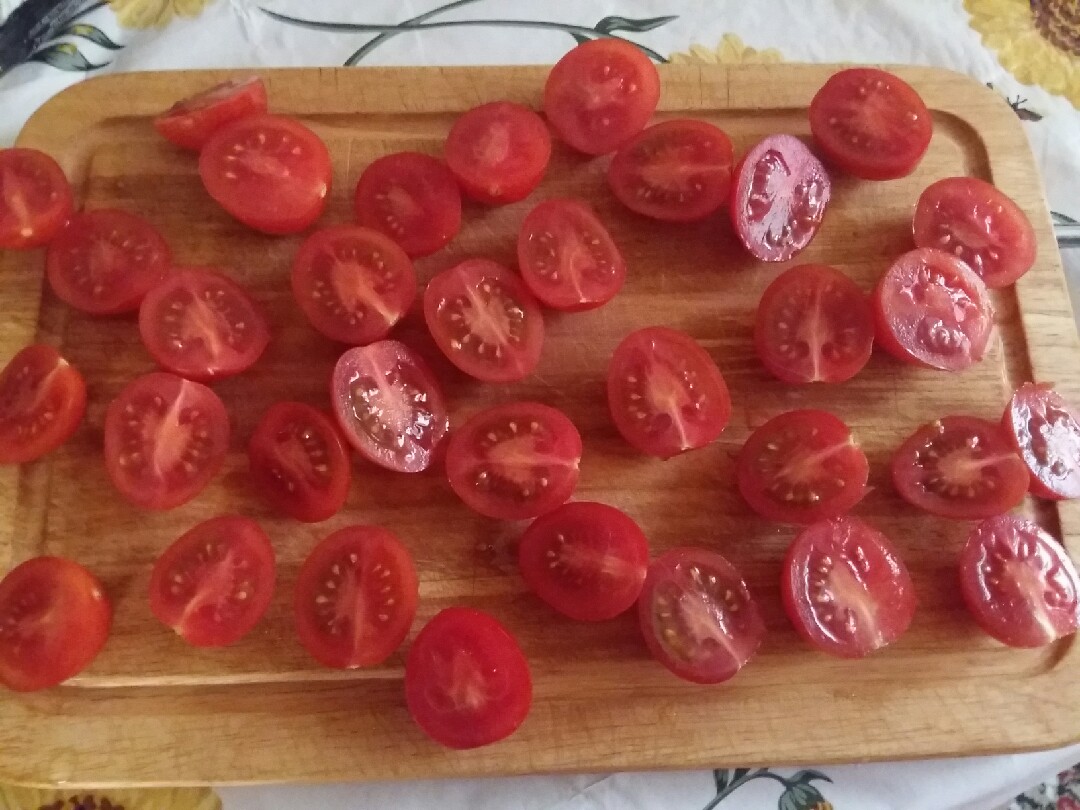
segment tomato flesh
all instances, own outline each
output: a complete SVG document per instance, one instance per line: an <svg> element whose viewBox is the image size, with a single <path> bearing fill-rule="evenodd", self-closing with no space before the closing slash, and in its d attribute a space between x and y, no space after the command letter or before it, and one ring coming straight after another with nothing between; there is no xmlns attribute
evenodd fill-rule
<svg viewBox="0 0 1080 810"><path fill-rule="evenodd" d="M1020 454L1030 474L1030 492L1046 499L1060 500L1080 497L1080 413L1049 385L1025 383L1015 391L1003 415L1002 424L1006 435Z"/></svg>
<svg viewBox="0 0 1080 810"><path fill-rule="evenodd" d="M27 347L16 354L0 373L0 464L23 463L32 461L54 450L68 440L81 423L86 407L86 386L81 374L51 347L39 344Z"/></svg>
<svg viewBox="0 0 1080 810"><path fill-rule="evenodd" d="M153 121L154 128L162 136L179 147L195 151L200 150L214 133L226 124L238 119L267 112L267 92L262 79L254 76L231 79L177 102Z"/></svg>
<svg viewBox="0 0 1080 810"><path fill-rule="evenodd" d="M74 206L71 186L59 165L49 155L34 149L13 148L0 150L0 249L29 249L44 246L55 238L69 218Z"/></svg>

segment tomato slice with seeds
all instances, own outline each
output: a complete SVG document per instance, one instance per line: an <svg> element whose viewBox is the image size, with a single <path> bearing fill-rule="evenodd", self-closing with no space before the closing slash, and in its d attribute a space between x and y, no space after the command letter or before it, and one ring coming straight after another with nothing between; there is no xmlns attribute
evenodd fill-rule
<svg viewBox="0 0 1080 810"><path fill-rule="evenodd" d="M86 408L86 386L82 375L50 346L38 344L25 348L15 355L0 373L0 464L23 463L32 461L56 449L70 438L81 422Z"/></svg>
<svg viewBox="0 0 1080 810"><path fill-rule="evenodd" d="M495 262L485 259L469 259L435 276L428 284L423 297L425 321L436 343L451 362L466 374L486 382L513 382L528 376L539 364L544 334L543 318L539 305L515 273Z"/></svg>
<svg viewBox="0 0 1080 810"><path fill-rule="evenodd" d="M320 229L305 240L293 262L291 281L294 295L306 317L319 332L334 340L355 345L363 345L384 338L402 317L414 300L417 290L416 274L411 261L402 249L388 237L369 228L345 225Z"/></svg>
<svg viewBox="0 0 1080 810"><path fill-rule="evenodd" d="M261 78L254 76L231 79L177 102L153 121L154 128L162 136L179 147L196 151L200 150L214 133L229 122L249 116L266 113L268 105L266 88Z"/></svg>
<svg viewBox="0 0 1080 810"><path fill-rule="evenodd" d="M165 278L171 263L171 251L163 238L153 226L138 216L116 209L99 209L75 214L48 247L46 258L46 274L53 292L68 305L94 315L112 315L136 310L147 293Z"/></svg>
<svg viewBox="0 0 1080 810"><path fill-rule="evenodd" d="M528 289L546 306L565 311L582 311L599 307L613 298L622 287L626 276L626 266L621 253L601 221L585 203L574 199L551 199L538 204L524 219L517 239L517 252L520 271Z"/></svg>
<svg viewBox="0 0 1080 810"><path fill-rule="evenodd" d="M256 489L278 512L304 522L319 522L331 517L342 509L347 499L351 480L351 465L344 441L332 420L314 407L298 402L280 402L271 407L256 426L248 445L250 473Z"/></svg>
<svg viewBox="0 0 1080 810"><path fill-rule="evenodd" d="M856 443L847 425L837 417L825 411L806 409L787 412L771 419L754 431L743 446L737 461L737 481L740 492L753 510L767 519L796 524L809 524L825 518L838 516L850 510L865 494L869 468L866 456Z"/></svg>
<svg viewBox="0 0 1080 810"><path fill-rule="evenodd" d="M987 288L977 274L955 256L930 248L922 248L907 253L898 258L880 278L873 294L877 342L896 358L915 365L949 371L961 371L981 360L988 346L993 327L993 311Z"/></svg>
<svg viewBox="0 0 1080 810"><path fill-rule="evenodd" d="M869 299L852 280L835 268L823 265L800 265L784 272L767 287L758 305L755 322L755 345L758 356L768 371L782 381L795 384L818 382L841 382L850 379L866 365L872 353L875 326Z"/></svg>
<svg viewBox="0 0 1080 810"><path fill-rule="evenodd" d="M418 578L409 552L395 534L378 526L350 526L332 533L317 545L301 568L295 588L294 615L300 642L316 661L327 667L345 669L374 666L384 662L403 642L414 620L418 598Z"/></svg>
<svg viewBox="0 0 1080 810"><path fill-rule="evenodd" d="M365 458L385 468L400 472L419 472L429 468L435 451L449 430L448 412L440 386L429 368L420 356L403 344L395 341L381 341L365 347L351 349L340 357L334 369L331 385L331 396L335 417L349 443Z"/></svg>
<svg viewBox="0 0 1080 810"><path fill-rule="evenodd" d="M461 195L454 177L444 164L431 156L413 152L403 152L383 156L366 167L358 180L354 198L356 218L360 224L389 236L411 257L426 256L446 246L460 230L462 213Z"/></svg>
<svg viewBox="0 0 1080 810"><path fill-rule="evenodd" d="M110 478L120 493L131 502L144 508L163 510L179 506L196 496L220 470L228 448L229 422L225 407L216 394L204 385L171 374L159 372L145 375L131 382L107 407L104 428L104 444L106 467Z"/></svg>
<svg viewBox="0 0 1080 810"><path fill-rule="evenodd" d="M35 149L12 148L0 150L0 249L29 249L44 246L54 239L70 217L74 205L72 189L63 171L52 157Z"/></svg>
<svg viewBox="0 0 1080 810"><path fill-rule="evenodd" d="M728 423L731 413L730 395L722 374L709 354L687 334L664 327L649 327L630 333L616 348L609 363L606 383L609 408L616 426L623 438L640 452L666 459L686 451L707 445L718 437Z"/></svg>
<svg viewBox="0 0 1080 810"><path fill-rule="evenodd" d="M494 618L480 611L462 607L451 607L440 612L423 628L412 643L405 666L405 696L410 715L423 732L440 744L455 749L468 749L490 744L508 737L525 721L532 703L532 682L528 663L514 637Z"/></svg>
<svg viewBox="0 0 1080 810"><path fill-rule="evenodd" d="M766 138L748 151L735 170L729 205L729 213L735 232L748 252L760 261L779 262L793 258L807 247L819 229L831 196L831 181L822 164L799 139L789 135L774 135Z"/></svg>
<svg viewBox="0 0 1080 810"><path fill-rule="evenodd" d="M802 530L789 547L784 560L781 587L784 606L792 625L805 640L821 651L844 658L861 658L894 642L910 627L916 606L915 590L907 569L895 548L882 533L854 517L842 517L814 523Z"/></svg>
<svg viewBox="0 0 1080 810"><path fill-rule="evenodd" d="M965 603L978 624L987 633L1008 646L1030 648L1044 646L1058 639L1074 634L1080 626L1080 578L1072 561L1060 543L1035 523L1012 515L1000 515L980 523L971 533L961 553L959 565L960 586Z"/></svg>
<svg viewBox="0 0 1080 810"><path fill-rule="evenodd" d="M601 503L575 502L566 504L536 519L522 535L519 545L519 566L525 582L536 595L559 613L580 621L604 621L622 614L633 606L641 592L649 562L648 541L636 522L618 509Z"/></svg>
<svg viewBox="0 0 1080 810"><path fill-rule="evenodd" d="M1046 499L1060 500L1080 497L1080 413L1048 384L1025 383L1014 392L1003 414L1002 423L1006 435L1021 456L1030 474L1030 492Z"/></svg>

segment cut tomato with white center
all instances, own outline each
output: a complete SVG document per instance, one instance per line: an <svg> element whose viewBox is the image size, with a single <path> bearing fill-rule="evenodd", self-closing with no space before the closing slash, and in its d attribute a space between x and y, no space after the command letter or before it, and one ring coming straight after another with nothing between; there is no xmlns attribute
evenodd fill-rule
<svg viewBox="0 0 1080 810"><path fill-rule="evenodd" d="M73 196L71 186L59 165L49 155L34 149L13 148L0 150L0 249L29 249L46 245L56 236L67 221L73 209Z"/></svg>
<svg viewBox="0 0 1080 810"><path fill-rule="evenodd" d="M54 450L70 438L82 421L86 405L86 386L82 375L51 347L39 344L22 349L0 372L0 464L23 463L32 461Z"/></svg>
<svg viewBox="0 0 1080 810"><path fill-rule="evenodd" d="M177 102L165 112L155 118L153 124L158 133L177 146L194 151L200 150L214 133L227 123L244 117L267 113L267 92L262 79L256 76L231 79Z"/></svg>
<svg viewBox="0 0 1080 810"><path fill-rule="evenodd" d="M1080 497L1080 413L1048 384L1025 383L1015 391L1003 415L1002 424L1006 434L1020 454L1030 473L1030 491L1043 498L1058 500Z"/></svg>

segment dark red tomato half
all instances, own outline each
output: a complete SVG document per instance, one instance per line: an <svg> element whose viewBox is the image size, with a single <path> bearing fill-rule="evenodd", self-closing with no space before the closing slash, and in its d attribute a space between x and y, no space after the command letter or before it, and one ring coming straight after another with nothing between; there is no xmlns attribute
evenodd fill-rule
<svg viewBox="0 0 1080 810"><path fill-rule="evenodd" d="M94 315L109 315L137 310L146 293L165 278L171 263L171 251L163 238L153 226L138 216L117 209L99 209L75 214L49 245L46 256L46 274L53 292L64 302L75 308Z"/></svg>
<svg viewBox="0 0 1080 810"><path fill-rule="evenodd" d="M451 607L440 612L419 632L410 649L405 668L405 696L410 715L425 734L442 745L457 749L469 749L493 743L508 737L524 722L532 703L532 683L528 663L516 640L498 621L483 612L463 607Z"/></svg>
<svg viewBox="0 0 1080 810"><path fill-rule="evenodd" d="M877 342L893 356L907 363L947 371L961 371L970 367L984 357L993 329L993 309L986 286L975 272L954 256L935 249L923 248L906 253L898 258L880 278L873 294Z"/></svg>
<svg viewBox="0 0 1080 810"><path fill-rule="evenodd" d="M543 317L538 303L528 291L518 275L498 263L485 259L468 259L434 277L427 285L423 299L425 321L436 343L451 362L466 374L486 382L513 382L528 376L539 364L544 334Z"/></svg>
<svg viewBox="0 0 1080 810"><path fill-rule="evenodd" d="M112 609L101 584L89 571L72 561L56 557L38 557L26 561L13 569L0 581L0 683L12 690L26 692L52 687L76 675L90 665L107 641L112 617Z"/></svg>
<svg viewBox="0 0 1080 810"><path fill-rule="evenodd" d="M550 199L539 204L525 217L518 235L517 250L520 271L527 287L546 306L565 311L581 311L596 308L610 301L623 285L626 275L626 266L619 249L599 218L584 202L574 199Z"/></svg>
<svg viewBox="0 0 1080 810"><path fill-rule="evenodd" d="M659 73L647 56L634 44L619 39L603 38L579 44L560 59L549 73L544 90L543 106L547 119L559 137L576 150L592 155L606 154L615 150L643 129L657 107L660 93Z"/></svg>
<svg viewBox="0 0 1080 810"><path fill-rule="evenodd" d="M320 333L334 340L355 345L363 345L384 338L412 304L417 292L416 274L412 262L402 249L388 237L372 229L351 225L341 225L318 230L305 240L293 262L291 278L293 293L304 315Z"/></svg>
<svg viewBox="0 0 1080 810"><path fill-rule="evenodd" d="M959 569L961 592L972 615L985 632L1007 645L1014 647L1040 647L1076 632L1080 624L1080 578L1072 561L1060 543L1034 523L1012 515L1001 515L982 522L973 530L960 556Z"/></svg>
<svg viewBox="0 0 1080 810"><path fill-rule="evenodd" d="M204 521L183 534L158 557L151 574L149 595L151 611L157 619L195 647L220 647L236 643L253 629L268 609L274 592L276 571L274 552L268 537L255 521L242 516L223 516Z"/></svg>
<svg viewBox="0 0 1080 810"><path fill-rule="evenodd" d="M1027 469L999 425L979 418L962 416L947 416L918 428L896 451L891 462L892 479L898 492L906 501L935 515L955 519L978 520L1007 512L1020 503L1027 491L1029 480Z"/></svg>
<svg viewBox="0 0 1080 810"><path fill-rule="evenodd" d="M773 418L755 430L744 444L737 461L737 479L739 490L753 510L767 519L793 524L809 524L825 518L838 516L850 510L865 495L869 469L866 456L856 443L847 424L826 411L807 409L787 412Z"/></svg>
<svg viewBox="0 0 1080 810"><path fill-rule="evenodd" d="M248 445L250 472L256 490L278 512L304 522L318 522L328 519L341 510L347 499L351 481L351 465L344 441L332 420L312 406L297 402L280 402L270 408L257 425Z"/></svg>
<svg viewBox="0 0 1080 810"><path fill-rule="evenodd" d="M774 135L766 138L748 151L736 168L731 188L729 214L735 231L744 247L760 261L777 262L791 259L807 247L819 229L831 196L831 182L823 166L800 139L788 135Z"/></svg>
<svg viewBox="0 0 1080 810"><path fill-rule="evenodd" d="M728 423L731 412L730 395L722 374L709 354L689 335L666 327L649 327L630 333L616 348L609 363L606 384L609 408L617 428L626 441L641 452L666 459L683 452L707 445L718 437Z"/></svg>
<svg viewBox="0 0 1080 810"><path fill-rule="evenodd" d="M837 72L825 83L812 100L809 111L810 126L816 142L829 161L850 174L866 179L883 180L906 176L915 169L929 145L932 133L931 116L924 102L914 89L895 75L874 68L852 68Z"/></svg>
<svg viewBox="0 0 1080 810"><path fill-rule="evenodd" d="M35 149L0 149L0 249L29 249L46 245L56 236L67 221L73 209L73 194L65 174L53 158Z"/></svg>
<svg viewBox="0 0 1080 810"><path fill-rule="evenodd" d="M1002 424L1006 435L1018 451L1030 474L1030 492L1044 498L1060 500L1080 497L1080 413L1048 384L1025 383L1015 391L1003 415Z"/></svg>
<svg viewBox="0 0 1080 810"><path fill-rule="evenodd" d="M388 469L400 472L419 472L430 467L433 454L449 429L448 411L440 386L424 360L405 345L395 341L381 341L368 346L347 351L339 358L333 373L330 392L335 417L349 443L365 458Z"/></svg>
<svg viewBox="0 0 1080 810"><path fill-rule="evenodd" d="M271 234L289 234L301 231L313 224L324 211L331 184L330 156L326 146L316 133L295 119L271 115L252 115L228 123L214 133L202 149L199 159L200 176L207 191L228 213L249 227Z"/></svg>
<svg viewBox="0 0 1080 810"><path fill-rule="evenodd" d="M797 384L816 382L841 382L850 379L866 365L872 353L875 325L869 299L855 283L840 271L825 265L800 265L784 272L767 287L757 307L755 323L755 345L758 356L768 371L782 381Z"/></svg>
<svg viewBox="0 0 1080 810"><path fill-rule="evenodd" d="M663 221L685 222L703 219L720 208L728 198L734 161L732 140L721 129L704 121L689 119L675 119L650 126L618 149L610 164L607 177L609 185L617 199L634 212Z"/></svg>
<svg viewBox="0 0 1080 810"><path fill-rule="evenodd" d="M971 177L952 177L937 181L924 190L917 203L913 223L914 240L917 247L933 247L953 254L970 266L990 288L998 288L1013 283L1033 266L1036 255L1036 242L1033 228L1026 215L1009 197L987 182Z"/></svg>
<svg viewBox="0 0 1080 810"><path fill-rule="evenodd" d="M519 545L519 566L525 582L536 595L559 613L580 621L605 621L623 613L633 606L641 592L649 562L648 540L634 520L616 508L601 503L575 502L566 504L536 519L522 535Z"/></svg>
<svg viewBox="0 0 1080 810"><path fill-rule="evenodd" d="M86 405L86 386L82 375L50 346L34 345L22 350L13 357L0 373L0 464L25 463L36 459L54 450L69 439L82 421Z"/></svg>
<svg viewBox="0 0 1080 810"><path fill-rule="evenodd" d="M244 117L267 113L267 93L262 79L256 76L231 79L177 102L165 112L154 119L153 124L158 133L179 147L196 151L200 150L214 133L227 123Z"/></svg>
<svg viewBox="0 0 1080 810"><path fill-rule="evenodd" d="M516 402L493 407L477 413L452 433L448 444L446 465L449 484L465 503L480 514L498 519L519 520L536 517L566 502L577 485L583 442L577 429L567 416L557 409L536 402Z"/></svg>
<svg viewBox="0 0 1080 810"><path fill-rule="evenodd" d="M126 386L107 408L104 427L104 451L107 471L118 491L131 502L144 508L163 510L179 506L196 496L218 472L224 462L229 440L229 421L224 405L215 393L205 386L167 373L151 373L138 378Z"/></svg>
<svg viewBox="0 0 1080 810"><path fill-rule="evenodd" d="M376 526L349 526L328 536L315 547L301 568L294 591L294 616L300 641L313 658L327 667L349 669L372 666L382 663L401 645L413 623L418 599L418 578L409 552L392 531Z"/></svg>
<svg viewBox="0 0 1080 810"><path fill-rule="evenodd" d="M390 237L412 258L431 254L448 244L461 228L461 195L454 177L443 163L431 156L413 152L403 152L383 156L366 167L358 179L354 200L356 218L361 225L374 229Z"/></svg>

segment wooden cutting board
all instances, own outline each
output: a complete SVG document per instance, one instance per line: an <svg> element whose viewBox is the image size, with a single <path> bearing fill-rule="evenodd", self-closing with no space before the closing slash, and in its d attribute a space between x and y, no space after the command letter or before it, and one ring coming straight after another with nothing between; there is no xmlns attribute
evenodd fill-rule
<svg viewBox="0 0 1080 810"><path fill-rule="evenodd" d="M173 149L150 128L150 118L169 103L231 75L221 71L132 74L91 79L58 95L30 119L18 142L53 153L70 176L83 207L119 206L141 213L163 230L180 264L221 264L266 306L276 330L270 350L251 372L216 385L234 420L231 453L221 476L193 502L167 513L138 512L119 498L106 478L101 458L103 409L128 379L153 368L131 318L95 319L68 309L43 287L41 254L0 255L0 360L34 339L55 344L87 377L91 404L84 424L69 443L41 463L0 471L0 571L37 553L67 554L99 573L116 605L115 630L103 654L86 673L61 688L27 697L0 692L0 780L96 786L383 778L844 761L1007 752L1061 745L1080 739L1080 656L1071 639L1034 652L1005 649L976 630L959 600L954 565L969 526L916 513L896 496L887 479L889 453L916 425L953 411L997 419L1012 387L1027 379L1051 380L1080 403L1076 331L1034 160L1016 116L997 94L965 77L932 68L902 68L934 112L935 134L928 154L913 177L890 182L858 182L838 174L824 227L800 261L838 265L868 291L891 258L911 247L910 218L918 193L935 178L965 173L991 180L1019 203L1035 224L1040 259L1018 286L994 293L1000 335L983 363L960 376L914 369L879 355L849 384L795 388L770 379L752 354L752 317L760 292L786 266L757 264L739 249L722 217L693 227L653 223L622 210L604 186L605 158L590 160L557 146L543 187L524 203L493 209L467 205L464 230L449 248L418 263L421 281L468 255L486 255L513 265L516 228L529 207L545 196L581 195L595 206L625 253L630 271L626 288L610 305L589 314L551 315L543 360L535 375L513 386L483 386L465 379L441 359L414 312L398 333L430 358L447 391L455 423L486 404L518 398L540 400L566 410L586 438L579 498L605 501L628 511L644 527L655 553L686 543L717 549L743 569L763 608L770 634L753 664L726 686L703 687L681 682L649 659L631 616L596 626L560 619L526 591L514 565L514 542L522 527L477 517L456 500L437 470L411 477L380 471L359 462L348 508L324 525L306 526L274 517L247 486L244 445L262 411L281 398L327 405L328 374L339 349L309 329L291 298L286 273L301 238L271 238L245 229L219 210L201 189L194 158ZM357 522L386 524L400 534L416 558L422 581L418 627L443 606L460 603L491 611L518 636L535 673L535 704L524 727L506 742L464 753L440 749L412 726L403 703L401 656L370 672L336 672L315 667L296 642L288 615L292 583L305 554L329 531ZM846 419L870 458L872 491L855 511L894 538L914 576L921 605L908 635L865 662L841 661L813 652L798 639L781 612L778 583L780 560L795 531L755 517L734 492L733 457L753 427L796 406L825 408ZM325 69L264 71L273 110L304 119L329 143L336 181L325 223L350 221L353 185L364 166L383 153L408 149L437 153L456 114L478 103L504 98L537 105L547 69ZM224 651L192 650L150 617L146 593L151 560L194 523L227 511L252 515L269 531L280 561L279 590L267 617L248 639ZM686 329L710 351L729 381L735 405L731 424L717 443L666 463L637 456L617 437L606 412L602 380L610 351L627 331L652 323ZM833 67L771 65L735 67L664 67L661 115L703 117L730 132L739 153L768 133L808 134L806 106ZM1077 504L1025 506L1080 559L1080 509Z"/></svg>

